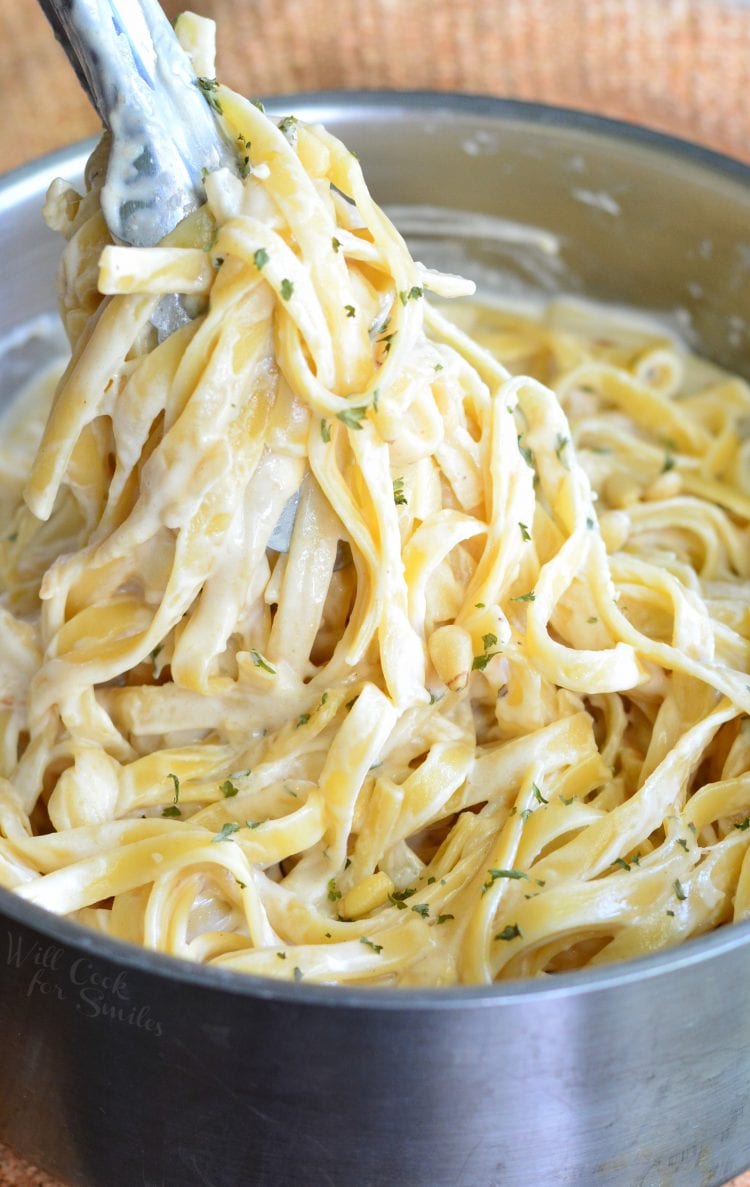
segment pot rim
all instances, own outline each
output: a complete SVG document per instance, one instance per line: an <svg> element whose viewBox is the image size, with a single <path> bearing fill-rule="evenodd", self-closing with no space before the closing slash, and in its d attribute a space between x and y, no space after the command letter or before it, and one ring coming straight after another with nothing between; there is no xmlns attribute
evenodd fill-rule
<svg viewBox="0 0 750 1187"><path fill-rule="evenodd" d="M107 959L133 972L189 984L198 990L293 1004L297 1007L378 1010L442 1010L519 1006L529 999L563 999L599 993L645 979L688 973L688 969L750 945L750 920L728 924L679 945L616 964L556 974L547 978L510 980L489 985L459 985L435 988L396 989L286 982L199 964L114 939L24 900L10 890L0 887L0 924L11 921L46 935L50 940L91 958ZM428 90L402 91L385 89L300 92L269 97L266 104L272 114L279 115L293 107L306 109L323 123L327 112L353 114L357 108L374 117L427 110L442 114L492 116L535 126L585 131L606 139L625 141L735 179L750 189L750 164L686 139L629 122L573 108L483 95ZM42 156L0 175L0 216L39 190L39 170L50 176L85 158L97 140L90 138Z"/></svg>

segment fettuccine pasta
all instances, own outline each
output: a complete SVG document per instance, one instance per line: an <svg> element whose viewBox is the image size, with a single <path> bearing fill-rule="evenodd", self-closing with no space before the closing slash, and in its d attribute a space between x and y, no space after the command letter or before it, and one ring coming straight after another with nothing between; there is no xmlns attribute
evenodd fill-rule
<svg viewBox="0 0 750 1187"><path fill-rule="evenodd" d="M208 965L290 980L404 986L473 983L559 972L645 954L750 914L750 388L691 356L663 331L557 301L535 318L478 304L433 301L471 293L472 285L415 264L398 232L369 196L357 158L321 127L270 117L208 76L202 83L239 153L240 177L223 170L206 178L207 203L154 249L112 245L98 203L107 144L91 159L84 196L60 181L49 191L47 219L68 237L60 272L60 304L72 351L40 437L22 408L6 423L0 475L7 526L0 552L0 883L31 902L127 941ZM159 342L152 320L160 301L179 295L191 318ZM299 493L289 552L268 547L282 510ZM188 18L177 29L199 51L205 75L214 72L203 26Z"/></svg>

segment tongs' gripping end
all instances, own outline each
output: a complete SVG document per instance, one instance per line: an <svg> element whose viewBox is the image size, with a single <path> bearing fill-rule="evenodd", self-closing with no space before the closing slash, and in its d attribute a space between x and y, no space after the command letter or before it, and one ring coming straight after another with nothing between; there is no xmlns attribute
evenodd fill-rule
<svg viewBox="0 0 750 1187"><path fill-rule="evenodd" d="M73 49L69 38L58 14L59 4L55 5L49 0L38 0L39 5L48 21L58 42L62 47L81 85L93 106L98 110L95 96L79 60Z"/></svg>

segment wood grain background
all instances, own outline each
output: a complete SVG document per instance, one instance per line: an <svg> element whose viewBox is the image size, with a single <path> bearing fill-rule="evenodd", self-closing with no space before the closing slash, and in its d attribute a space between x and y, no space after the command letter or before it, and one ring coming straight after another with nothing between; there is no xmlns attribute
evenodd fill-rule
<svg viewBox="0 0 750 1187"><path fill-rule="evenodd" d="M750 162L750 4L744 0L195 0L194 9L219 20L219 75L232 86L257 96L312 89L381 88L456 90L538 100L628 119L696 140ZM33 0L0 0L0 172L95 132L98 124ZM60 1187L53 1180L0 1145L0 1187ZM164 0L164 8L171 18L185 5ZM750 1172L735 1181L735 1187L750 1187Z"/></svg>

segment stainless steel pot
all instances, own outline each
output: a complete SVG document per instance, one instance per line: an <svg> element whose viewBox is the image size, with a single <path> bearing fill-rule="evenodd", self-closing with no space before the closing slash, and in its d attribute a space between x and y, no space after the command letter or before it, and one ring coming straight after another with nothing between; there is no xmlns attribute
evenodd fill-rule
<svg viewBox="0 0 750 1187"><path fill-rule="evenodd" d="M713 1187L750 1165L750 924L730 927L670 952L609 969L481 989L394 993L271 983L198 968L95 936L0 891L0 1138L67 1181L87 1187L272 1187L535 1187L540 1184ZM750 375L750 338L745 316L750 296L750 169L695 147L594 117L518 103L440 95L331 94L275 101L273 109L324 122L358 152L376 196L417 229L420 258L456 261L487 283L518 289L563 289L658 310L673 317L706 354ZM79 147L12 174L0 187L1 334L48 309L58 242L40 225L39 204L52 176L79 174L86 152ZM10 353L11 363L46 348L42 338ZM423 204L445 208L442 219L412 209Z"/></svg>

